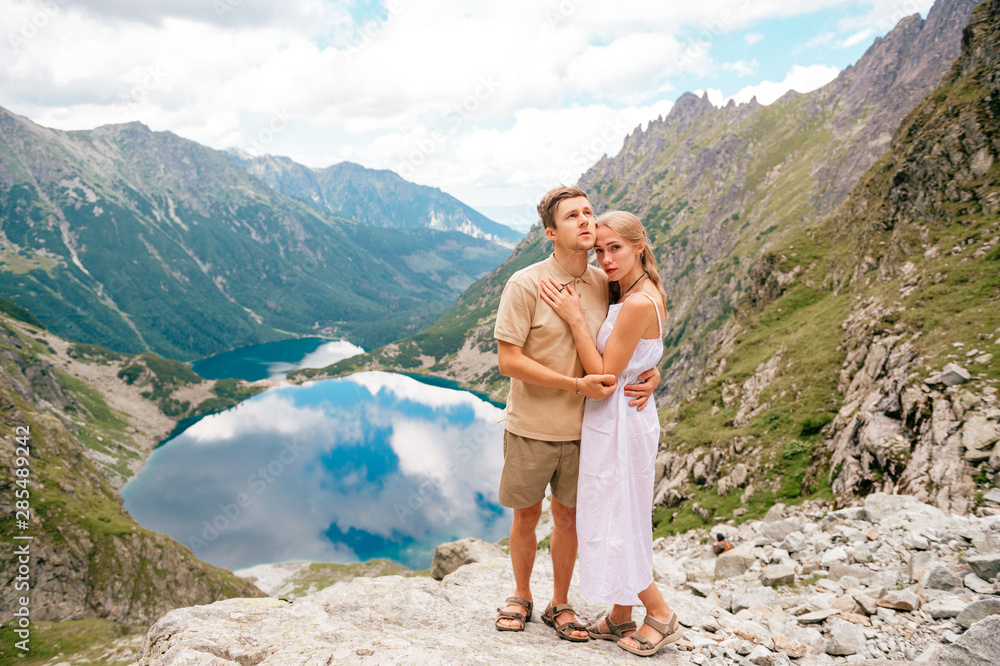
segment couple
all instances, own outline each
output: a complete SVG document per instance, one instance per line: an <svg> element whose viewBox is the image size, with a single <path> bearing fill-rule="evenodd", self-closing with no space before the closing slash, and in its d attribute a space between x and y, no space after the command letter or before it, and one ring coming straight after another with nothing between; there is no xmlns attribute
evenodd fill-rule
<svg viewBox="0 0 1000 666"><path fill-rule="evenodd" d="M655 367L661 356L665 297L642 224L631 213L611 212L596 221L586 193L575 187L561 187L546 193L538 207L545 233L553 244L553 255L514 274L504 288L495 324L500 373L511 378L504 439L504 466L500 482L499 503L515 509L509 544L516 588L495 622L499 631L521 631L532 616L533 601L529 583L537 547L535 531L547 485L552 487L551 513L554 523L551 544L554 580L553 597L541 618L563 639L580 642L595 638L612 640L629 652L647 657L683 635L678 622L653 581L651 523L653 478L660 428L655 406L644 410L660 377ZM584 596L613 605L605 617L588 626L580 624L567 597L580 537L580 590ZM647 614L639 630L631 619L633 605L642 602ZM594 249L600 270L586 262L589 250Z"/></svg>

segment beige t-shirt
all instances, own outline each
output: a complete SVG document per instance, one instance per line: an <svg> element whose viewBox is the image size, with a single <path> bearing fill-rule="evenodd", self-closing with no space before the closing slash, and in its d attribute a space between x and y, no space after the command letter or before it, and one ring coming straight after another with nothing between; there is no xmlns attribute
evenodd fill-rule
<svg viewBox="0 0 1000 666"><path fill-rule="evenodd" d="M522 348L524 355L563 375L581 377L585 374L578 355L570 327L539 295L542 278L551 276L561 284L572 283L581 301L581 308L592 336L596 336L608 312L608 279L601 270L589 264L585 273L579 278L575 278L563 269L553 256L523 269L511 276L502 293L495 326L495 338ZM585 397L568 391L538 387L512 378L506 409L506 430L523 437L548 441L580 440Z"/></svg>

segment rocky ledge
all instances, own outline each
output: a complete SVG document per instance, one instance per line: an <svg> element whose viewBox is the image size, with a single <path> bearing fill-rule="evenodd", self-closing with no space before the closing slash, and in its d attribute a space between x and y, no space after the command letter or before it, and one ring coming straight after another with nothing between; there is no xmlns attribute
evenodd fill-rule
<svg viewBox="0 0 1000 666"><path fill-rule="evenodd" d="M907 496L874 494L860 506L828 512L815 502L796 507L774 506L763 521L717 525L712 534L692 532L654 542L656 579L685 628L685 638L658 654L656 664L826 664L861 661L872 663L992 664L1000 649L1000 516L955 516ZM606 640L575 644L559 640L540 620L540 607L523 633L494 631L495 608L514 588L509 558L494 557L486 561L463 564L439 581L424 577L355 578L289 602L276 599L236 599L171 611L151 628L140 651L139 665L321 664L344 663L414 664L471 663L612 663L640 661ZM544 606L552 581L549 558L540 552L532 585L540 606ZM584 618L595 618L604 608L578 596L575 571L570 600ZM724 534L736 548L717 557L710 548L716 532Z"/></svg>

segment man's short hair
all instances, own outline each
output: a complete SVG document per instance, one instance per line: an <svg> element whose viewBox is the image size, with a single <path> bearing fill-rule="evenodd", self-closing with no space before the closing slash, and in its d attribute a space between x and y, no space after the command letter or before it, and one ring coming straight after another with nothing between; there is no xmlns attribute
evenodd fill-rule
<svg viewBox="0 0 1000 666"><path fill-rule="evenodd" d="M537 206L537 210L544 228L555 228L555 212L560 202L564 200L579 197L587 197L587 195L581 188L574 186L562 186L551 190L544 195L541 201Z"/></svg>

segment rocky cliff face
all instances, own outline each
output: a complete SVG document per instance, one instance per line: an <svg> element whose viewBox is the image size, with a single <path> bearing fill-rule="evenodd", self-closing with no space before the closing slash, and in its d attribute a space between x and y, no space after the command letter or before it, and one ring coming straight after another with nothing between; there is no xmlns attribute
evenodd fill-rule
<svg viewBox="0 0 1000 666"><path fill-rule="evenodd" d="M140 528L122 507L117 488L145 459L152 447L170 432L177 420L163 414L155 396L143 397L147 387L127 383L115 373L130 360L101 357L95 348L78 347L25 323L0 314L0 418L4 433L0 449L0 527L5 536L32 536L16 545L30 548L26 589L32 621L57 621L99 618L127 625L147 625L172 608L235 596L262 596L259 590L231 573L199 561L188 549L165 536ZM0 552L0 585L12 592L22 563L13 546ZM17 606L13 592L0 598L0 622L7 623ZM212 395L206 386L175 387L189 396Z"/></svg>
<svg viewBox="0 0 1000 666"><path fill-rule="evenodd" d="M742 298L755 286L748 272L765 252L799 230L815 225L840 204L864 172L884 153L899 122L940 80L960 52L961 33L976 0L938 0L924 21L917 15L902 20L889 34L877 40L863 57L824 88L805 95L791 92L767 107L752 103L717 109L705 97L683 94L666 117L651 121L646 130L634 130L617 156L603 158L579 180L599 211L620 207L636 213L649 229L670 302L671 313L660 395L660 404L675 404L704 378L708 360ZM529 235L515 250L514 255L489 278L470 289L473 298L464 298L434 326L441 333L436 340L412 339L425 369L502 398L506 386L496 376L489 356L493 342L489 309L495 310L499 293L492 287L510 275L509 268L548 252L548 242L538 233ZM392 348L367 361L379 367L393 366L398 351Z"/></svg>
<svg viewBox="0 0 1000 666"><path fill-rule="evenodd" d="M842 207L813 229L799 232L765 255L749 272L750 286L736 318L725 327L704 381L682 405L667 411L662 478L658 487L662 524L682 526L725 512L763 512L774 499L829 494L842 503L875 491L910 493L945 510L964 512L976 506L982 492L998 482L1000 425L1000 368L994 360L1000 350L1000 219L998 215L1000 116L998 106L1000 6L991 1L977 8L963 35L963 53L941 84L904 119L888 151L862 178Z"/></svg>
<svg viewBox="0 0 1000 666"><path fill-rule="evenodd" d="M403 228L425 228L456 231L512 248L523 235L493 221L439 189L410 183L392 171L370 169L346 161L321 169L308 168L287 158L266 155L254 156L231 148L223 154L272 188L331 214L380 227Z"/></svg>

